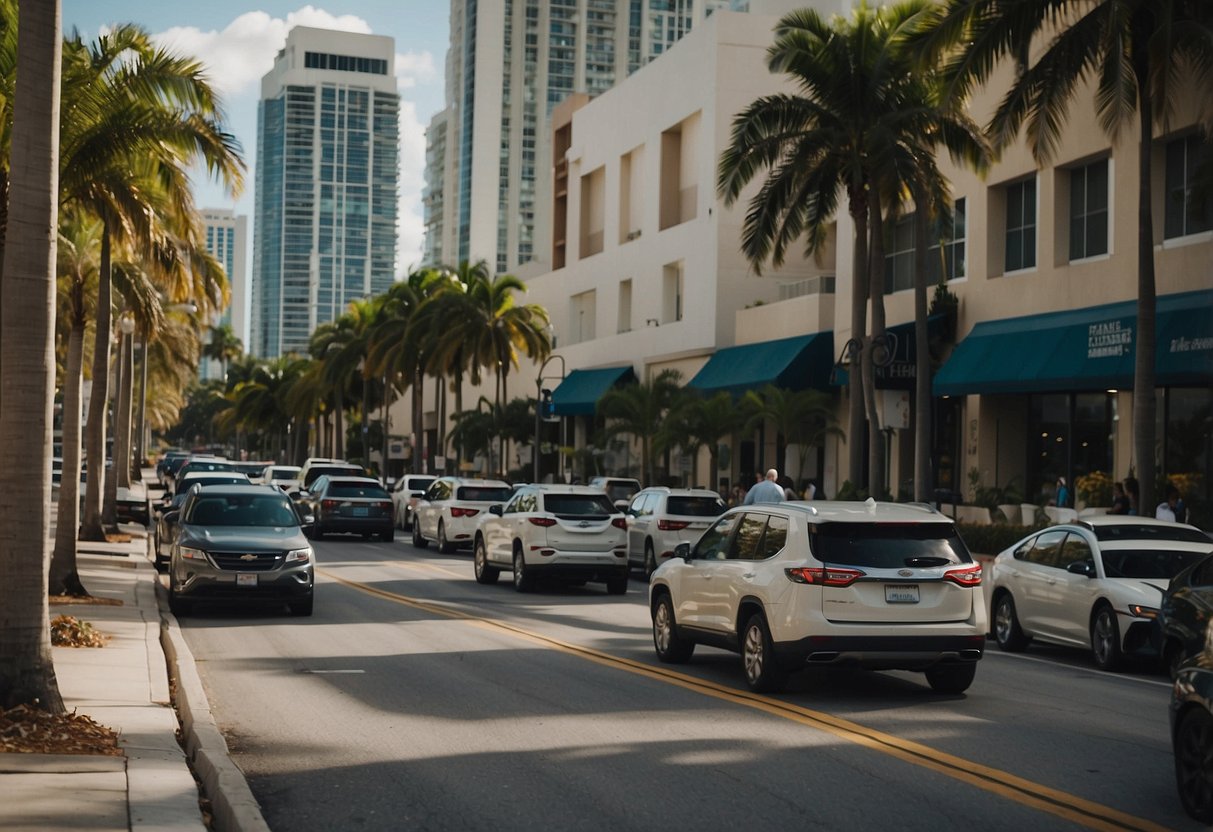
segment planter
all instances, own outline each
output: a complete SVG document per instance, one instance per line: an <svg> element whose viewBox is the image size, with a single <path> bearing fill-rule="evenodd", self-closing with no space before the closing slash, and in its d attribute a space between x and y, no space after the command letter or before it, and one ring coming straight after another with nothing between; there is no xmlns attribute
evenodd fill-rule
<svg viewBox="0 0 1213 832"><path fill-rule="evenodd" d="M1028 525L1021 522L1021 508L1020 504L1001 504L996 507L1002 513L1005 523L1013 525Z"/></svg>

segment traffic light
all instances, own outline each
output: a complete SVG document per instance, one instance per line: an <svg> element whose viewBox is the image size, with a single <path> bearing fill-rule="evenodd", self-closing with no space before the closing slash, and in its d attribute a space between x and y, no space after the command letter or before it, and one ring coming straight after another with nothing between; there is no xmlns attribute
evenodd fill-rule
<svg viewBox="0 0 1213 832"><path fill-rule="evenodd" d="M551 390L545 388L541 390L539 413L542 419L551 420L557 418Z"/></svg>

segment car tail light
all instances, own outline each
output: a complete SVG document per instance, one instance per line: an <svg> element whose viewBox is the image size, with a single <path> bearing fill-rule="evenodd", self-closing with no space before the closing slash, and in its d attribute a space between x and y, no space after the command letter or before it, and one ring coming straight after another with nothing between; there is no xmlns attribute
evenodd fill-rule
<svg viewBox="0 0 1213 832"><path fill-rule="evenodd" d="M612 519L611 524L614 527L619 529L626 530L627 527L625 518L620 517Z"/></svg>
<svg viewBox="0 0 1213 832"><path fill-rule="evenodd" d="M796 583L840 587L848 586L860 578L865 577L866 573L853 569L837 567L800 567L785 569L785 573L790 580Z"/></svg>
<svg viewBox="0 0 1213 832"><path fill-rule="evenodd" d="M982 566L979 564L974 564L969 566L957 569L948 570L944 575L944 579L951 581L963 587L976 587L981 585L982 579Z"/></svg>
<svg viewBox="0 0 1213 832"><path fill-rule="evenodd" d="M545 517L531 517L527 519L531 524L542 527L550 527L555 525L557 521L553 518Z"/></svg>
<svg viewBox="0 0 1213 832"><path fill-rule="evenodd" d="M658 529L665 531L678 531L684 529L690 525L689 521L677 521L665 519L660 519L658 522Z"/></svg>
<svg viewBox="0 0 1213 832"><path fill-rule="evenodd" d="M338 507L340 501L333 499L325 499L321 501L321 508L329 510L334 509Z"/></svg>
<svg viewBox="0 0 1213 832"><path fill-rule="evenodd" d="M392 510L393 504L389 501L380 501L377 505L380 509L387 510Z"/></svg>
<svg viewBox="0 0 1213 832"><path fill-rule="evenodd" d="M465 517L472 517L479 513L479 509L470 508L452 507L451 511L452 517L456 518Z"/></svg>

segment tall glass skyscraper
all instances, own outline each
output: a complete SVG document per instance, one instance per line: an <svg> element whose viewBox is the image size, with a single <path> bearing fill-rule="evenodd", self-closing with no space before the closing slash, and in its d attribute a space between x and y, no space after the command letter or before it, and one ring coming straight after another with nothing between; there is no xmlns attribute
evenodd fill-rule
<svg viewBox="0 0 1213 832"><path fill-rule="evenodd" d="M250 352L264 358L291 352L304 353L315 326L338 317L351 300L380 293L391 286L396 268L399 135L399 101L394 74L394 41L385 37L299 27L292 29L271 71L262 79L257 152Z"/></svg>
<svg viewBox="0 0 1213 832"><path fill-rule="evenodd" d="M230 295L230 304L211 325L229 325L247 352L249 346L247 324L248 317L246 253L247 239L247 215L235 215L231 209L203 208L201 212L205 230L205 246L207 251L218 260L223 267L228 280ZM199 380L219 378L221 369L218 361L204 359L199 366ZM205 335L204 342L209 340L209 335Z"/></svg>

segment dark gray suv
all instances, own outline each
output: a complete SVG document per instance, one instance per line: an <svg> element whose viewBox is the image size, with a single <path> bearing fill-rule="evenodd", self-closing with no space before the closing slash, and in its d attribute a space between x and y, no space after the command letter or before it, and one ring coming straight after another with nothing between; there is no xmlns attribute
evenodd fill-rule
<svg viewBox="0 0 1213 832"><path fill-rule="evenodd" d="M293 615L310 616L313 610L314 580L314 553L301 526L300 518L287 496L278 488L256 485L192 487L181 509L177 537L172 547L169 568L169 602L171 611L178 616L189 613L195 601L250 601L288 605Z"/></svg>

